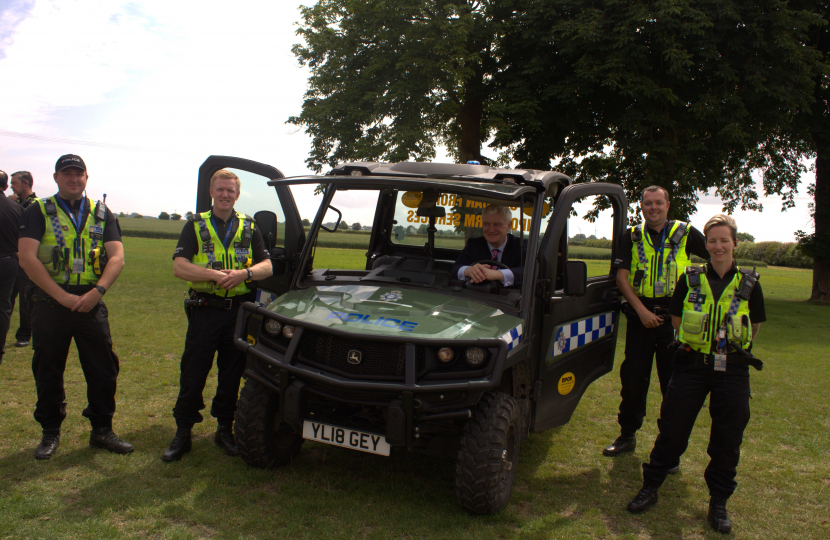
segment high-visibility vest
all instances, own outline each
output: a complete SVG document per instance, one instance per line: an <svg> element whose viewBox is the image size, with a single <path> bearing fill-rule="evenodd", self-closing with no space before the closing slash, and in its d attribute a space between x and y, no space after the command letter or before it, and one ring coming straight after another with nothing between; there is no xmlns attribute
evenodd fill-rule
<svg viewBox="0 0 830 540"><path fill-rule="evenodd" d="M658 280L658 263L657 250L652 246L645 223L629 229L632 239L632 258L629 282L639 297L656 298L671 297L677 284L677 279L692 262L686 252L686 244L689 228L687 224L683 222L675 221L667 234L663 250L662 273L660 279L663 283L663 294L655 294L655 284Z"/></svg>
<svg viewBox="0 0 830 540"><path fill-rule="evenodd" d="M254 226L254 220L249 216L238 212L233 216L241 222L233 237L228 243L228 248L224 246L215 229L211 220L212 212L208 211L200 214L194 214L191 220L195 229L198 245L198 251L191 261L192 263L209 268L236 269L234 270L249 268L253 262L251 245ZM229 291L215 288L215 281L188 282L194 291L213 294L219 294L230 297L249 293L251 290L245 281ZM228 228L232 227L232 223L228 223Z"/></svg>
<svg viewBox="0 0 830 540"><path fill-rule="evenodd" d="M106 211L106 206L99 200L93 210L91 199L85 198L83 202L84 208L91 208L79 231L76 230L71 218L57 200L58 194L50 197L36 199L45 220L45 229L38 251L38 259L43 263L52 279L62 285L96 285L102 272L106 258L103 245ZM79 213L78 219L84 219L83 214Z"/></svg>
<svg viewBox="0 0 830 540"><path fill-rule="evenodd" d="M724 290L719 299L714 299L706 275L706 266L688 268L686 272L687 280L700 283L690 283L684 302L681 324L679 330L679 340L699 352L707 354L713 351L718 340L717 334L721 324L725 323L728 342L738 345L744 349L748 348L752 339L752 331L748 301L738 295L741 280L745 272L738 268L736 274ZM759 274L754 273L756 280ZM694 274L698 278L691 278Z"/></svg>

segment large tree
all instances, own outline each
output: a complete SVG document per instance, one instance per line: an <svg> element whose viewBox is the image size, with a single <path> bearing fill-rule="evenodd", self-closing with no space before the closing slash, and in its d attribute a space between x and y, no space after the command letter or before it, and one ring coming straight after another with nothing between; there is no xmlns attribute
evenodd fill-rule
<svg viewBox="0 0 830 540"><path fill-rule="evenodd" d="M492 101L496 60L494 55L497 25L487 14L491 6L488 0L319 0L314 6L302 8L302 23L297 33L305 40L292 49L300 62L312 69L301 115L289 118L289 123L304 127L312 137L312 150L306 162L314 171L347 160L424 160L434 158L437 144L444 144L458 161L481 160L481 144L488 136L491 126L488 109Z"/></svg>
<svg viewBox="0 0 830 540"><path fill-rule="evenodd" d="M813 197L811 208L811 214L814 220L814 232L810 233L798 231L799 243L802 251L813 257L813 280L811 300L830 303L830 5L827 1L803 0L791 2L795 6L813 11L822 17L822 21L811 28L808 37L807 44L821 54L822 70L817 70L815 74L814 101L810 110L803 117L804 138L810 143L815 159L815 182L808 191Z"/></svg>
<svg viewBox="0 0 830 540"><path fill-rule="evenodd" d="M780 194L790 207L809 148L798 136L797 113L810 109L817 55L802 45L808 28L817 19L809 12L787 10L787 3L775 0L659 0L632 2L609 0L513 0L517 16L502 41L500 101L504 110L493 111L501 119L494 145L508 150L508 156L526 166L543 167L558 159L558 167L581 181L603 180L623 184L631 201L639 200L643 188L654 183L669 188L674 216L685 219L695 211L699 192L714 188L729 212L739 205L746 209L759 209L752 171L762 170L765 194Z"/></svg>

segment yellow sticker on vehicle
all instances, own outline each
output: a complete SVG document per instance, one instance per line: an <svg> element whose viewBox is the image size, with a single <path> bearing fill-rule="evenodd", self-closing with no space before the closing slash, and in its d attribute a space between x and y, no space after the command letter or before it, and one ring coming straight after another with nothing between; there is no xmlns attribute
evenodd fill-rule
<svg viewBox="0 0 830 540"><path fill-rule="evenodd" d="M252 335L248 335L247 338L247 343L252 346L253 346L256 344L256 340L255 339Z"/></svg>
<svg viewBox="0 0 830 540"><path fill-rule="evenodd" d="M417 208L423 198L423 194L420 192L409 191L402 194L401 197L401 201L406 207L413 208Z"/></svg>
<svg viewBox="0 0 830 540"><path fill-rule="evenodd" d="M570 393L574 387L575 383L575 377L573 373L569 372L562 375L558 383L558 390L561 395L566 395Z"/></svg>
<svg viewBox="0 0 830 540"><path fill-rule="evenodd" d="M533 214L533 210L534 210L532 206L526 206L528 207L523 207L523 213L528 216L532 216ZM543 204L543 215L547 215L550 211L550 205L546 202L544 203Z"/></svg>

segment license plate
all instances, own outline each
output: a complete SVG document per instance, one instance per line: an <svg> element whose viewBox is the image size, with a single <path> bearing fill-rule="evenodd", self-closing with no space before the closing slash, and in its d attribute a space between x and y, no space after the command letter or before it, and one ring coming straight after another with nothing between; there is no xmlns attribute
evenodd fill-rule
<svg viewBox="0 0 830 540"><path fill-rule="evenodd" d="M303 438L305 439L365 452L386 456L390 455L390 445L386 441L384 436L359 431L306 420L303 424Z"/></svg>

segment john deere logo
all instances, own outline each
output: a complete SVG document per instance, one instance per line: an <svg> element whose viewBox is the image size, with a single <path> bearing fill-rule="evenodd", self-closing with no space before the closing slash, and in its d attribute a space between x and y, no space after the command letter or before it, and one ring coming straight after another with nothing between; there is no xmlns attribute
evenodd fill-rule
<svg viewBox="0 0 830 540"><path fill-rule="evenodd" d="M358 350L350 350L347 356L347 360L350 364L357 365L361 364L362 358L362 353Z"/></svg>

